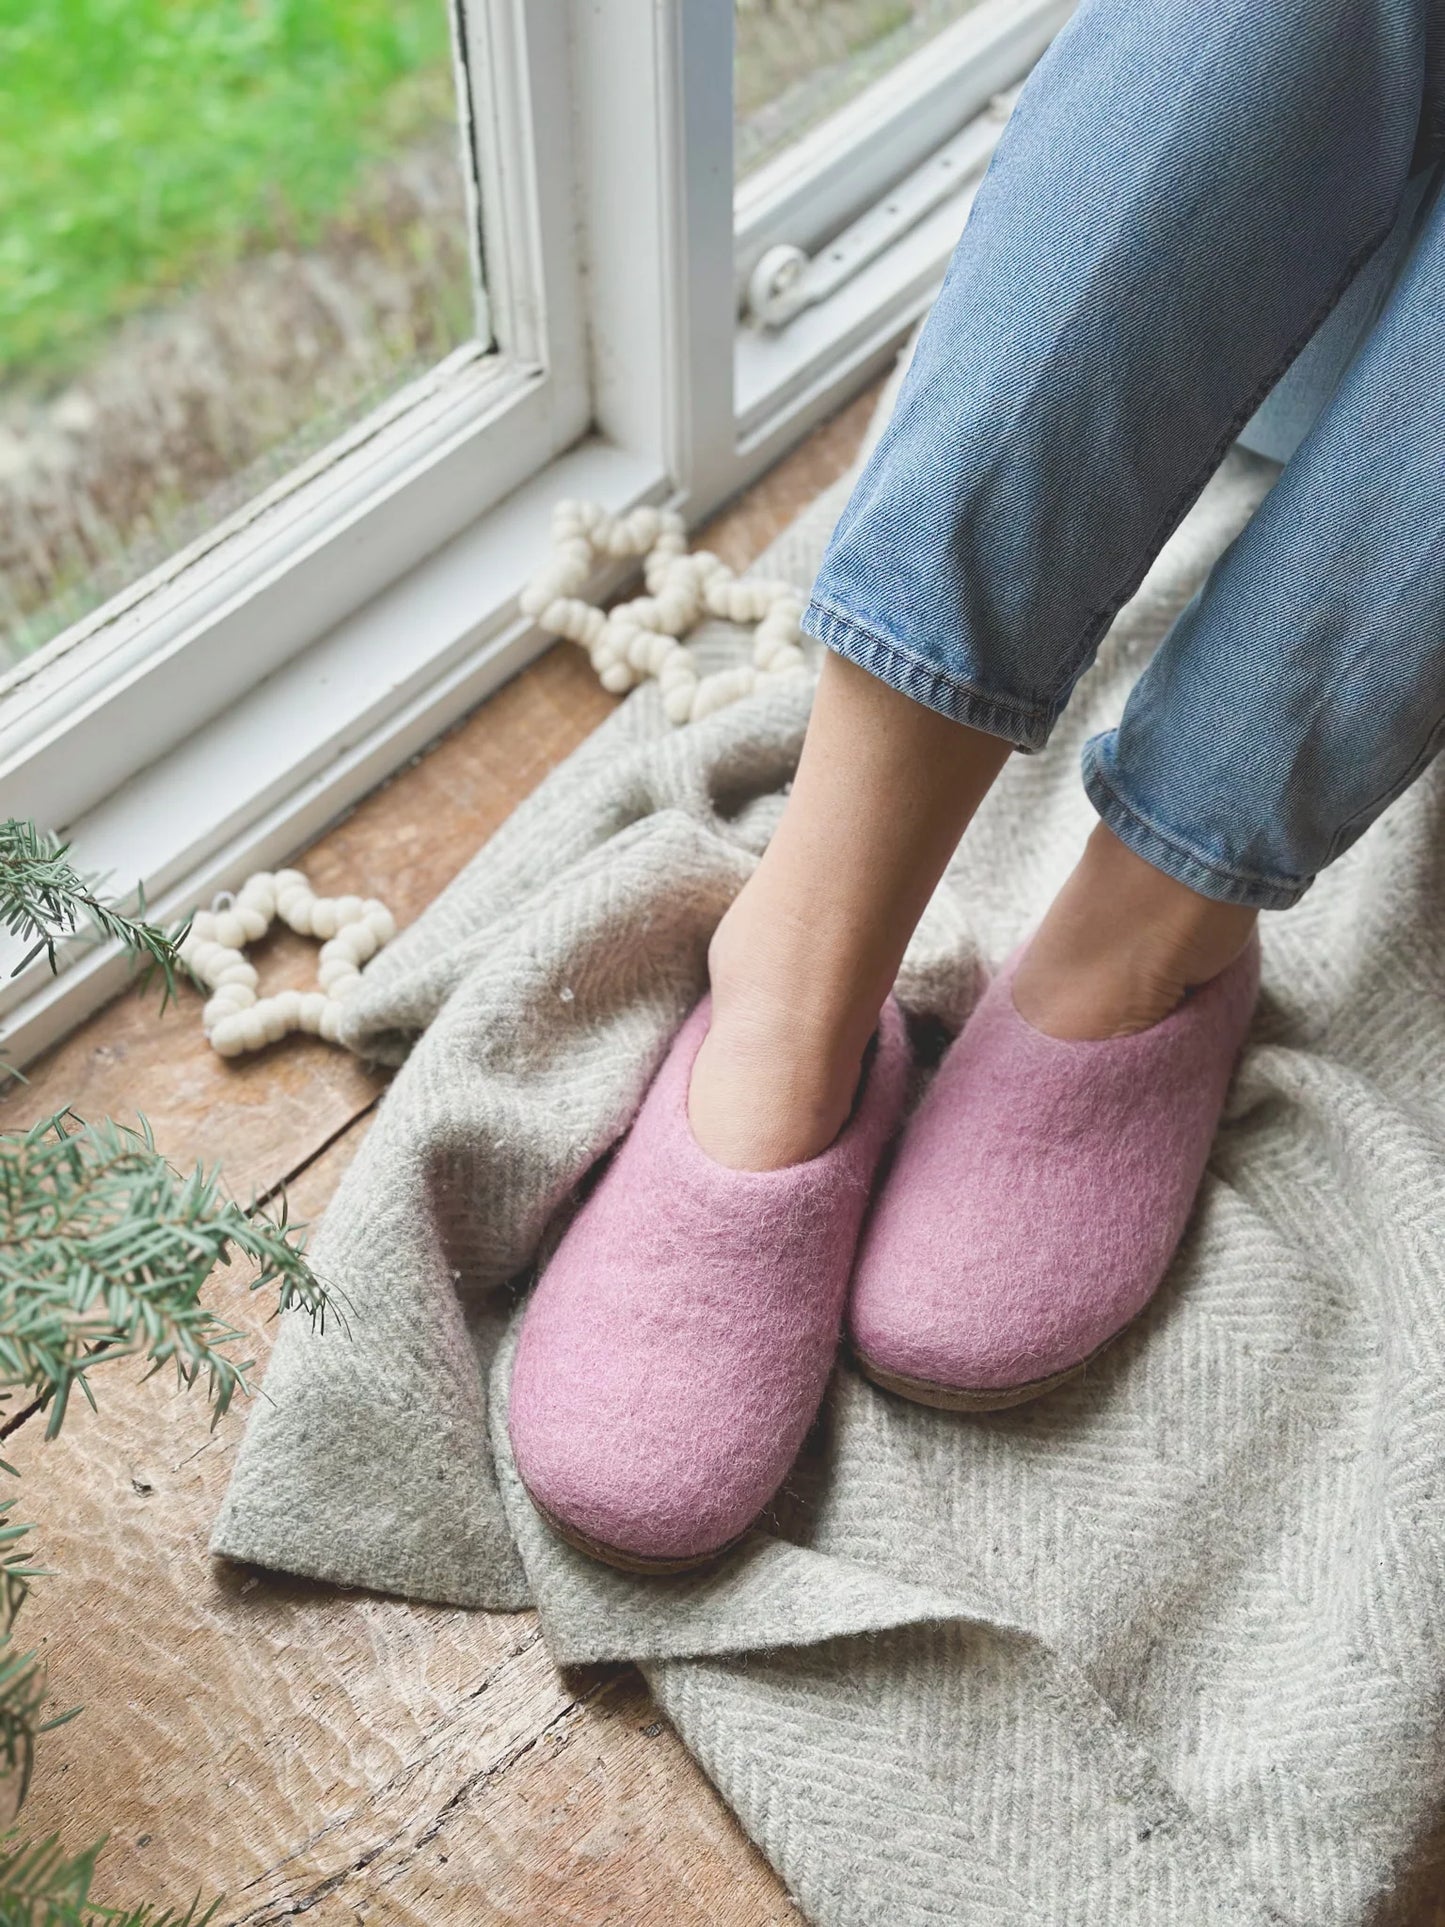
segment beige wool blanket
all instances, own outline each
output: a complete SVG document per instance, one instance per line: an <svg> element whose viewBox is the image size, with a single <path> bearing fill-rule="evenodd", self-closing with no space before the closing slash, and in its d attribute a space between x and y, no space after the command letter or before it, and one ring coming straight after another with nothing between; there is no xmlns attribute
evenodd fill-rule
<svg viewBox="0 0 1445 1927"><path fill-rule="evenodd" d="M654 688L641 689L516 813L431 909L368 969L347 1041L402 1068L316 1239L315 1264L347 1299L346 1328L285 1321L213 1540L218 1554L349 1585L497 1609L535 1601L559 1661L636 1660L667 1715L812 1920L827 1927L1255 1927L1377 1927L1417 1920L1441 1795L1445 1572L1445 858L1440 770L1429 773L1291 913L1265 919L1265 994L1186 1241L1153 1308L1082 1380L1034 1405L984 1417L947 1416L881 1394L842 1363L820 1422L773 1515L716 1570L676 1579L634 1579L587 1562L548 1535L519 1491L506 1448L507 1331L529 1266L586 1170L625 1127L675 1028L704 987L707 938L774 826L806 722L811 680L797 676L693 726L667 727ZM1273 477L1266 465L1233 455L1119 619L1046 754L1011 759L916 934L898 988L926 1059L1064 879L1094 819L1076 774L1080 743L1115 719L1139 667ZM808 586L847 483L818 503L758 566Z"/></svg>

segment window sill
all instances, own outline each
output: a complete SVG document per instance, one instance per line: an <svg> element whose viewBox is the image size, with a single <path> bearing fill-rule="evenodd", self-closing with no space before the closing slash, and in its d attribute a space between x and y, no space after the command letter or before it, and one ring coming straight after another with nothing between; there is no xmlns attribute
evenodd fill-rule
<svg viewBox="0 0 1445 1927"><path fill-rule="evenodd" d="M50 824L72 843L76 862L120 893L141 881L151 916L169 922L254 871L279 864L541 652L550 640L517 613L517 591L549 553L551 507L565 495L598 501L616 513L665 496L668 484L659 466L592 438L557 459L498 506L170 751L68 824ZM10 977L19 950L6 938L0 944L0 1043L6 1063L22 1067L125 986L128 964L112 945L71 944L55 977L42 959ZM23 795L4 799L4 814L31 815ZM599 590L622 579L615 569Z"/></svg>

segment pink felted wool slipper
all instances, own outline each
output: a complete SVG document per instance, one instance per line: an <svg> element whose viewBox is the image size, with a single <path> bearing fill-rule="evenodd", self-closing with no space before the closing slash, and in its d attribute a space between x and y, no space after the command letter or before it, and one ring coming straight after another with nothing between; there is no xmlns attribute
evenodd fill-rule
<svg viewBox="0 0 1445 1927"><path fill-rule="evenodd" d="M549 1262L524 1315L511 1385L508 1423L517 1471L535 1505L564 1539L628 1571L679 1571L718 1554L750 1527L781 1485L818 1410L836 1355L849 1276L877 1159L900 1114L908 1069L906 1030L896 1004L886 1005L851 1118L828 1151L805 1163L773 1172L734 1171L707 1157L693 1136L686 1109L692 1066L710 1018L706 1000L685 1023L623 1141Z"/></svg>
<svg viewBox="0 0 1445 1927"><path fill-rule="evenodd" d="M1153 1028L1120 1039L1075 1042L1055 1039L1030 1025L1014 1007L1012 985L1021 951L989 986L907 1125L862 1237L849 1309L851 1347L863 1372L886 1389L941 1409L990 1410L1024 1402L1073 1376L1139 1312L1161 1284L1194 1202L1229 1081L1258 994L1259 948L1255 937L1238 959Z"/></svg>

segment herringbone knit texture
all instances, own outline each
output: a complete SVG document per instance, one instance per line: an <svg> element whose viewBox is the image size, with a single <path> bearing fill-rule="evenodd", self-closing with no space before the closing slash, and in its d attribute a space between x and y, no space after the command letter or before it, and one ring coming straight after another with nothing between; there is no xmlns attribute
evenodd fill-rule
<svg viewBox="0 0 1445 1927"><path fill-rule="evenodd" d="M286 1320L216 1533L219 1553L332 1580L440 1600L513 1607L533 1593L559 1659L636 1658L677 1728L814 1921L833 1927L969 1922L969 1927L1359 1927L1404 1919L1397 1883L1421 1873L1442 1781L1445 1435L1445 1017L1445 843L1440 772L1429 773L1288 916L1267 920L1263 1000L1191 1227L1163 1290L1139 1323L1074 1387L1014 1413L962 1419L895 1401L844 1369L772 1521L716 1571L673 1580L632 1579L575 1556L546 1533L517 1487L504 1443L508 1290L588 1166L624 1128L673 1031L702 990L707 936L766 841L801 739L810 694L804 679L674 732L645 688L525 805L418 924L369 967L349 1040L396 1060L416 1041L325 1221L315 1261L348 1298L345 1330ZM1122 617L1048 752L1009 765L918 930L898 990L924 1035L958 1023L975 996L977 963L1001 961L1061 884L1094 820L1077 778L1079 743L1116 719L1132 677L1268 481L1264 467L1233 456ZM845 483L759 565L808 584Z"/></svg>

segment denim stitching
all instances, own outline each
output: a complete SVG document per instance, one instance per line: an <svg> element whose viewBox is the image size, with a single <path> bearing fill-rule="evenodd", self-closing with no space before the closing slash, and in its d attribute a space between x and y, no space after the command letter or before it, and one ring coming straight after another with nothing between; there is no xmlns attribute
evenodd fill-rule
<svg viewBox="0 0 1445 1927"><path fill-rule="evenodd" d="M967 718L939 709L953 719L1006 738L1027 754L1043 748L1058 717L1058 713L994 695L951 675L948 671L915 654L852 615L815 597L801 618L803 631L831 650L853 661L912 700L921 700L907 683L921 679L950 692L958 709L970 712ZM893 673L884 673L871 658L881 657Z"/></svg>
<svg viewBox="0 0 1445 1927"><path fill-rule="evenodd" d="M1086 790L1103 815L1096 790L1102 793L1120 813L1145 832L1153 841L1182 858L1199 873L1225 883L1267 893L1273 901L1258 907L1287 908L1306 892L1316 877L1280 877L1226 865L1192 845L1186 837L1160 824L1120 791L1102 767L1099 751L1092 740L1084 747L1082 776Z"/></svg>

